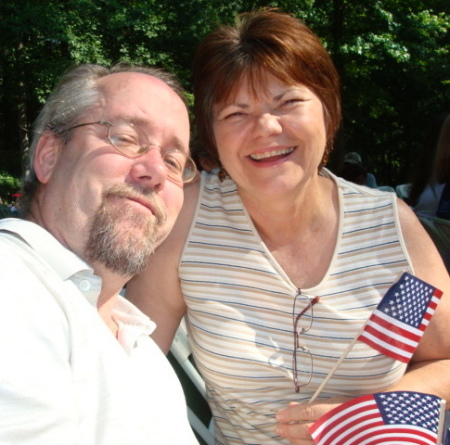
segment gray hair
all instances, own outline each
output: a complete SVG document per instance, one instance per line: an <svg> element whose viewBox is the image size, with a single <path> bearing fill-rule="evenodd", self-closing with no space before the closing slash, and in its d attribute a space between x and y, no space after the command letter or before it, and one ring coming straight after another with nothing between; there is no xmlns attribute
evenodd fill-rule
<svg viewBox="0 0 450 445"><path fill-rule="evenodd" d="M26 169L23 180L21 207L24 217L28 213L32 202L40 184L35 174L34 163L36 148L40 138L46 130L50 130L60 138L64 144L68 142L70 137L70 128L79 123L79 118L104 102L104 94L98 87L97 81L105 76L116 73L127 72L142 73L155 77L167 84L182 100L187 108L187 102L184 89L174 75L162 69L119 63L110 68L94 64L82 64L66 72L55 89L49 97L34 123L31 143L26 164Z"/></svg>

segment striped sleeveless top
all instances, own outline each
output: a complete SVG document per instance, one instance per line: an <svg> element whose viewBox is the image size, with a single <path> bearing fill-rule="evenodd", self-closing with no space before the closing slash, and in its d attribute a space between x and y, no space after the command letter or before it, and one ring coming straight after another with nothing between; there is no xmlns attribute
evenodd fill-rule
<svg viewBox="0 0 450 445"><path fill-rule="evenodd" d="M320 284L313 288L299 290L294 286L261 240L238 195L235 183L229 177L221 183L215 175L202 174L200 195L194 219L179 265L179 273L183 294L188 307L187 322L196 363L206 382L209 401L215 420L218 444L290 444L275 434L275 413L293 401L306 403L354 338L389 287L394 283L402 271L413 272L400 230L394 194L361 187L342 180L324 169L323 173L336 182L339 194L340 224L336 249L327 273ZM318 398L340 395L358 395L380 391L397 382L405 372L405 365L381 354L361 342L356 342ZM303 315L298 323L308 331L300 335L297 364L300 392L295 393L293 381L293 304L297 315L308 305L308 299L320 295L320 301Z"/></svg>

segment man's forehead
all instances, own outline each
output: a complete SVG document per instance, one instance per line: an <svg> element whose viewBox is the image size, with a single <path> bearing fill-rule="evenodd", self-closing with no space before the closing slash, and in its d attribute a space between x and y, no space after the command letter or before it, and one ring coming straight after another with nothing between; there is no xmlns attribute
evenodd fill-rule
<svg viewBox="0 0 450 445"><path fill-rule="evenodd" d="M186 105L180 96L168 85L162 80L148 74L142 73L124 72L111 74L99 80L98 86L103 96L103 104L105 108L110 110L114 108L116 112L120 109L124 113L128 112L134 115L134 110L138 108L145 113L154 111L163 112L163 107L169 108L174 111L188 114Z"/></svg>
<svg viewBox="0 0 450 445"><path fill-rule="evenodd" d="M111 122L124 121L139 126L146 134L165 127L165 133L168 137L177 141L176 145L181 147L184 151L189 151L189 118L187 109L185 104L175 91L163 81L153 76L143 73L124 72L111 74L99 80L99 87L103 94L100 116L95 117Z"/></svg>
<svg viewBox="0 0 450 445"><path fill-rule="evenodd" d="M129 90L135 88L140 88L147 87L151 90L155 89L168 91L176 95L176 94L164 81L146 73L134 72L122 72L118 73L113 73L103 77L98 80L98 87L108 93L112 93L125 90Z"/></svg>

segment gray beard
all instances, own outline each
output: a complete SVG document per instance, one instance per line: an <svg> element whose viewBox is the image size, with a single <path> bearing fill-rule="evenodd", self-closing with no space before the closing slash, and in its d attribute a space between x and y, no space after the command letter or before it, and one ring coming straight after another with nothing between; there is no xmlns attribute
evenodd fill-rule
<svg viewBox="0 0 450 445"><path fill-rule="evenodd" d="M164 222L166 218L165 213L161 208L157 206L153 197L153 192L147 192L126 186L121 185L112 187L105 192L102 202L92 221L90 232L85 252L88 262L102 264L108 269L117 274L128 277L138 274L144 270L148 262L150 255L154 252L158 229ZM135 196L140 195L151 201L157 209L153 218L138 210L124 201L124 205L119 201L108 199L115 196Z"/></svg>

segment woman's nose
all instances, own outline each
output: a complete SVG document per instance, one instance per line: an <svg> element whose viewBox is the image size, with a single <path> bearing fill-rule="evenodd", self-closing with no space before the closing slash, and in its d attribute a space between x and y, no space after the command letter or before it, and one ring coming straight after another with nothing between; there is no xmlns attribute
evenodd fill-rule
<svg viewBox="0 0 450 445"><path fill-rule="evenodd" d="M274 134L279 134L282 130L281 124L279 120L279 116L269 113L264 113L256 117L255 127L255 131L258 136L268 136Z"/></svg>

